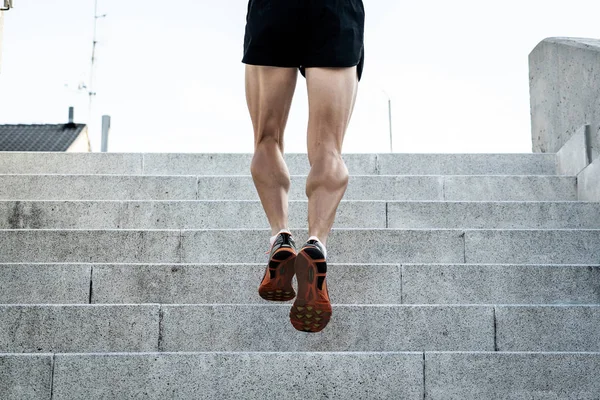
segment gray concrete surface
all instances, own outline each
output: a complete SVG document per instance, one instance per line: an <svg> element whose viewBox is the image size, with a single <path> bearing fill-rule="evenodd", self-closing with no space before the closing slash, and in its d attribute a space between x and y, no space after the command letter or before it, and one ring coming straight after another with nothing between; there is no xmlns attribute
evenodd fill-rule
<svg viewBox="0 0 600 400"><path fill-rule="evenodd" d="M557 166L557 171L558 175L576 176L591 163L589 148L590 145L589 140L590 135L588 134L589 126L583 126L576 131L565 143L556 154Z"/></svg>
<svg viewBox="0 0 600 400"><path fill-rule="evenodd" d="M179 264L109 265L94 265L92 303L99 303L223 304L271 304L259 297L257 290L266 268L266 264ZM401 299L401 265L352 265L328 264L328 288L331 300L335 304L399 304Z"/></svg>
<svg viewBox="0 0 600 400"><path fill-rule="evenodd" d="M259 200L251 176L141 176L93 175L0 175L0 200L212 200ZM513 200L528 201L557 201L577 199L576 177L537 176L375 176L351 176L344 200L440 200L495 201ZM306 200L305 189L306 176L291 176L290 200Z"/></svg>
<svg viewBox="0 0 600 400"><path fill-rule="evenodd" d="M113 159L81 156L0 154L0 173L44 172L106 174L112 165L121 176L67 177L0 176L0 194L33 196L34 201L0 200L0 227L17 229L0 231L0 263L0 285L0 321L0 352L57 352L53 398L256 398L423 398L425 387L429 398L594 398L599 384L589 379L590 371L598 370L598 353L585 353L586 358L534 360L535 356L573 356L551 352L582 348L598 351L600 316L600 229L599 203L553 202L346 202L340 207L339 226L329 238L329 280L335 316L326 330L314 336L295 331L288 322L289 304L266 304L256 293L266 259L268 229L239 229L266 222L257 202L196 202L199 175L222 173L246 175L231 178L248 182L249 155L115 155ZM362 198L441 200L460 195L472 200L576 200L575 177L550 177L556 171L555 154L505 155L398 155L349 155L347 162L357 183L349 189L349 197ZM423 366L423 353L385 353L381 350L453 350L486 357L475 369L456 352L446 353L458 358ZM7 380L0 392L27 390L31 380ZM302 174L308 171L304 155L290 155L290 166ZM4 362L0 353L0 383L7 374L1 369L6 365L14 371L28 367ZM291 204L294 215L305 219L305 201ZM546 353L492 352L496 349L538 349ZM44 390L49 383L33 369L33 382ZM303 176L295 176L295 195L303 196ZM226 194L232 179L201 177L206 181L216 178ZM229 230L180 230L179 228L233 227ZM295 368L282 385L272 385L290 368ZM299 243L306 239L306 229L293 229ZM387 220L391 229L345 229L367 226L382 228ZM110 201L62 201L73 197ZM39 229L58 226L80 230ZM186 350L206 350L212 353L190 353ZM416 176L380 176L405 173ZM179 353L154 353L160 349ZM222 244L234 242L234 250ZM253 354L234 351L259 350ZM501 229L473 230L468 227Z"/></svg>
<svg viewBox="0 0 600 400"><path fill-rule="evenodd" d="M48 153L0 152L0 174L78 174L165 175L249 175L252 154L247 153L235 154L214 153L210 154L194 153ZM555 165L554 154L414 154L399 153L388 154L344 154L343 157L352 175L489 175L551 175L555 173ZM295 175L306 175L309 170L307 154L285 154L290 172Z"/></svg>
<svg viewBox="0 0 600 400"><path fill-rule="evenodd" d="M492 265L434 264L330 264L328 268L329 293L333 304L600 304L600 265ZM7 304L71 303L76 304L88 304L90 271L93 265L92 304L128 304L151 303L176 304L269 304L258 296L257 287L264 273L265 264L251 264L0 264L0 303Z"/></svg>
<svg viewBox="0 0 600 400"><path fill-rule="evenodd" d="M444 200L449 201L573 201L577 199L576 177L536 176L449 176L444 178Z"/></svg>
<svg viewBox="0 0 600 400"><path fill-rule="evenodd" d="M0 201L0 229L235 229L268 229L268 223L260 201L207 201L201 200L179 201L39 201L35 200L19 201ZM433 201L415 202L355 201L343 200L338 209L333 228L385 228L387 210L387 227L401 229L428 229L432 228L465 229L560 229L566 228L587 229L600 228L600 202L449 202ZM289 228L294 229L307 229L307 201L289 201Z"/></svg>
<svg viewBox="0 0 600 400"><path fill-rule="evenodd" d="M85 200L89 199L102 200L192 200L197 198L196 189L197 178L192 176L173 176L167 177L100 175L0 175L0 199L5 200Z"/></svg>
<svg viewBox="0 0 600 400"><path fill-rule="evenodd" d="M600 258L600 230L453 230L337 229L331 233L328 243L329 262L339 263L456 263L490 263L561 264L596 264ZM189 263L261 263L267 261L264 253L268 248L269 230L13 230L0 230L0 248L7 249L0 254L0 263L31 262L46 262ZM294 234L300 243L307 238L306 230L295 230ZM238 243L236 248L223 247L222 243Z"/></svg>
<svg viewBox="0 0 600 400"><path fill-rule="evenodd" d="M328 261L338 263L389 263L412 262L464 262L464 249L463 232L455 230L379 230L339 229L332 231L327 243ZM268 231L245 230L182 230L182 262L189 263L259 263L266 262L267 258L264 252L268 250ZM308 238L308 233L304 230L294 230L299 245ZM222 243L236 243L236 247L224 247Z"/></svg>
<svg viewBox="0 0 600 400"><path fill-rule="evenodd" d="M530 264L597 264L600 259L600 230L467 230L465 236L465 259L467 263L507 263Z"/></svg>
<svg viewBox="0 0 600 400"><path fill-rule="evenodd" d="M143 173L143 154L139 153L75 153L53 152L0 152L0 174L105 174L128 175L137 175Z"/></svg>
<svg viewBox="0 0 600 400"><path fill-rule="evenodd" d="M266 228L270 227L260 201L94 201L37 201L0 201L0 229L163 229L231 229ZM339 206L334 227L339 228L386 228L386 203L369 201L343 201ZM307 227L307 201L290 201L289 206L289 225L291 229Z"/></svg>
<svg viewBox="0 0 600 400"><path fill-rule="evenodd" d="M47 400L51 398L52 376L52 354L38 354L34 355L30 354L0 354L0 399L5 400Z"/></svg>
<svg viewBox="0 0 600 400"><path fill-rule="evenodd" d="M530 97L532 128L532 147L534 152L556 153L582 125L600 122L600 71L597 67L600 63L600 40L594 39L554 37L545 39L537 45L529 56L530 80ZM597 147L599 137L594 135L595 146Z"/></svg>
<svg viewBox="0 0 600 400"><path fill-rule="evenodd" d="M589 201L600 202L600 158L598 158L589 165L577 176L578 192L578 198L582 201Z"/></svg>
<svg viewBox="0 0 600 400"><path fill-rule="evenodd" d="M503 201L508 200L531 201L554 201L577 200L576 177L540 176L387 176L351 176L345 196L345 200L387 200L391 201L422 200ZM199 178L198 198L206 200L241 200L248 199L257 200L258 196L250 176L205 176ZM306 200L305 189L306 176L292 176L290 199L297 200Z"/></svg>
<svg viewBox="0 0 600 400"><path fill-rule="evenodd" d="M598 352L600 348L600 305L538 306L518 306L496 306L497 347L499 351L587 351Z"/></svg>
<svg viewBox="0 0 600 400"><path fill-rule="evenodd" d="M83 304L88 303L91 272L91 265L41 264L0 264L0 304L50 303L66 304L64 303Z"/></svg>
<svg viewBox="0 0 600 400"><path fill-rule="evenodd" d="M266 262L269 230L49 230L0 230L0 248L7 250L0 253L0 263L26 262L55 262L180 263L259 263ZM333 231L328 242L328 257L331 262L346 263L452 262L464 262L463 233L457 230L376 230L339 229ZM295 230L294 234L299 244L308 238L307 230ZM236 243L237 247L224 246L223 243Z"/></svg>
<svg viewBox="0 0 600 400"><path fill-rule="evenodd" d="M348 187L343 199L350 200L443 200L442 176L369 176L365 175L359 176L350 176ZM199 176L198 198L204 200L259 200L251 176ZM290 200L306 200L305 188L306 184L306 176L292 176L289 196Z"/></svg>
<svg viewBox="0 0 600 400"><path fill-rule="evenodd" d="M597 375L600 370L600 353L517 353L493 352L489 353L469 352L460 353L448 352L425 352L425 369L424 369L426 393L424 398L433 400L442 399L459 399L470 400L493 399L554 399L577 400L596 400L600 391L600 380Z"/></svg>
<svg viewBox="0 0 600 400"><path fill-rule="evenodd" d="M456 154L381 154L377 155L379 174L384 175L554 175L556 170L554 154Z"/></svg>
<svg viewBox="0 0 600 400"><path fill-rule="evenodd" d="M81 352L157 351L158 342L159 316L159 305L0 305L0 353Z"/></svg>
<svg viewBox="0 0 600 400"><path fill-rule="evenodd" d="M162 305L162 336L160 350L169 351L377 351L464 350L492 351L494 347L493 306L384 306L344 305L333 306L333 316L326 329L316 334L296 331L289 322L290 305Z"/></svg>
<svg viewBox="0 0 600 400"><path fill-rule="evenodd" d="M86 262L159 262L172 263L181 261L181 245L180 231L176 230L167 231L139 230L0 230L0 262L4 263L27 262L56 262L60 263L71 262L77 263Z"/></svg>
<svg viewBox="0 0 600 400"><path fill-rule="evenodd" d="M387 211L388 227L399 229L429 229L433 228L464 229L563 229L567 228L582 229L600 229L600 203L593 202L447 202L387 202Z"/></svg>
<svg viewBox="0 0 600 400"><path fill-rule="evenodd" d="M131 354L116 355L102 354L78 355L56 355L53 400L70 400L142 398L152 400L174 399L191 400L227 400L326 399L397 399L418 400L423 398L423 353L167 353Z"/></svg>
<svg viewBox="0 0 600 400"><path fill-rule="evenodd" d="M452 265L418 264L410 265L402 265L402 304L600 304L600 266L582 265L468 265L458 264Z"/></svg>
<svg viewBox="0 0 600 400"><path fill-rule="evenodd" d="M249 175L251 162L253 155L248 153L236 154L216 153L218 154L196 154L188 153L184 154L146 153L144 157L144 170L146 175ZM358 175L369 175L377 173L377 154L344 154L343 158L351 174ZM287 153L284 157L291 173L297 175L307 175L310 169L307 154L303 153Z"/></svg>

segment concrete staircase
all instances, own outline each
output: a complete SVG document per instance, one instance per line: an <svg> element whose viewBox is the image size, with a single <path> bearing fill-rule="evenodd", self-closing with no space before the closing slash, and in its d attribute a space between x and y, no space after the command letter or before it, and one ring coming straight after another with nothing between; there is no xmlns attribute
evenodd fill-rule
<svg viewBox="0 0 600 400"><path fill-rule="evenodd" d="M334 312L330 325L318 335L294 331L287 318L290 304L268 304L256 292L265 267L269 230L249 174L250 154L118 154L0 153L0 399L542 399L600 399L600 203L577 202L576 177L557 176L554 154L486 155L425 154L345 155L352 177L328 246L330 265L328 279ZM292 178L291 227L299 243L307 238L303 181L309 169L305 155L287 155Z"/></svg>

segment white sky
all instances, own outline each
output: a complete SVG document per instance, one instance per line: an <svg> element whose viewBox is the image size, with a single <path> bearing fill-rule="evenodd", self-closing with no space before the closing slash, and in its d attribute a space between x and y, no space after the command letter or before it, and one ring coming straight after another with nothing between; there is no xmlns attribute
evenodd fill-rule
<svg viewBox="0 0 600 400"><path fill-rule="evenodd" d="M528 81L528 53L546 36L599 37L600 2L592 0L509 0L491 2L478 0L432 1L363 0L366 8L365 69L359 88L359 97L344 146L344 152L389 152L388 112L385 91L392 97L394 152L527 152L531 150ZM100 115L107 114L113 116L109 150L121 152L252 152L252 131L244 94L244 66L241 62L247 0L99 0L99 13L109 15L98 23L99 40L92 142L94 152L99 150ZM65 123L69 105L76 106L76 121L87 121L87 96L64 87L88 81L93 21L93 0L15 0L15 9L5 14L4 50L0 84L0 123ZM307 109L305 81L300 75L286 134L286 152L305 152Z"/></svg>

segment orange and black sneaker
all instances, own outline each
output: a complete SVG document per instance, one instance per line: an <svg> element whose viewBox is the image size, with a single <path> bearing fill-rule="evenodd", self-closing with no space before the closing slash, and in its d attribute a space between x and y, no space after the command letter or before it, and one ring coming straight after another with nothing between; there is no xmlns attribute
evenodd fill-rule
<svg viewBox="0 0 600 400"><path fill-rule="evenodd" d="M258 290L260 297L266 300L275 301L287 301L295 298L295 294L292 284L292 279L294 275L294 264L297 254L294 241L291 233L283 231L278 234L269 252L269 262Z"/></svg>
<svg viewBox="0 0 600 400"><path fill-rule="evenodd" d="M290 311L290 320L295 329L304 332L318 332L324 329L331 317L332 311L327 287L326 278L327 266L325 258L325 251L321 242L314 240L309 240L304 245L297 255L295 263L295 269L298 286L298 292L297 297Z"/></svg>

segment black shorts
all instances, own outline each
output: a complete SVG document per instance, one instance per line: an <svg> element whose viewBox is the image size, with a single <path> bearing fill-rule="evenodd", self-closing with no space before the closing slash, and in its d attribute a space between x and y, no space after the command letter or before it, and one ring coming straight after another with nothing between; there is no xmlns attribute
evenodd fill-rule
<svg viewBox="0 0 600 400"><path fill-rule="evenodd" d="M365 14L362 0L249 0L244 41L244 54L242 62L247 64L282 67L297 67L305 77L305 68L314 67L346 67L357 66L358 79L361 79L364 62L364 24Z"/></svg>

